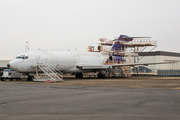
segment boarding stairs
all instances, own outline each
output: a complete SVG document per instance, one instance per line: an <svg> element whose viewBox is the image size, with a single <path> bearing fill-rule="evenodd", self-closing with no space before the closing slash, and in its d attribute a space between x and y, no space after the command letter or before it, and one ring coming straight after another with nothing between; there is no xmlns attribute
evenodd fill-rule
<svg viewBox="0 0 180 120"><path fill-rule="evenodd" d="M63 81L63 76L62 72L61 72L56 68L54 66L47 63L46 63L42 65L38 65L37 68L38 70L36 71L38 71L39 69L41 71L44 72L39 74L38 72L36 73L36 79L33 80L36 81L43 81L47 83L52 82L59 82Z"/></svg>

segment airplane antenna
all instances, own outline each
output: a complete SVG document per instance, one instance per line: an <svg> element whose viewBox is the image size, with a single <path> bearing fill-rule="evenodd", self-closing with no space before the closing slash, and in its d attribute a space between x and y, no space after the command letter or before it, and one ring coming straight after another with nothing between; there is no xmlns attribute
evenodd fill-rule
<svg viewBox="0 0 180 120"><path fill-rule="evenodd" d="M30 48L29 47L29 42L27 40L26 43L28 44L27 48L28 46L28 52Z"/></svg>
<svg viewBox="0 0 180 120"><path fill-rule="evenodd" d="M25 46L25 52L27 52L27 46Z"/></svg>

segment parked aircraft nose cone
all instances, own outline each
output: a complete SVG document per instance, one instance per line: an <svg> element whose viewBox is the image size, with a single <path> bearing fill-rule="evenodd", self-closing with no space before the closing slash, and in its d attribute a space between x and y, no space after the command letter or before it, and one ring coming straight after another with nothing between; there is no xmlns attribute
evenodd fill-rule
<svg viewBox="0 0 180 120"><path fill-rule="evenodd" d="M10 67L10 64L8 62L7 67Z"/></svg>
<svg viewBox="0 0 180 120"><path fill-rule="evenodd" d="M17 70L17 65L16 61L11 61L7 64L7 68L8 67L13 70Z"/></svg>

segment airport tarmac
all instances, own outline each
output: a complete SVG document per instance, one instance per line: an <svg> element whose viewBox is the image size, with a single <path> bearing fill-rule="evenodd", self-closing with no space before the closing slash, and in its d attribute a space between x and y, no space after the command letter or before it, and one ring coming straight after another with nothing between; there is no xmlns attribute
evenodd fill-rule
<svg viewBox="0 0 180 120"><path fill-rule="evenodd" d="M59 85L76 86L96 86L113 87L122 87L139 88L154 88L171 89L180 89L180 77L167 77L149 76L139 76L137 77L133 76L129 78L111 78L99 79L95 77L88 78L90 77L85 77L82 79L77 79L73 76L65 76L64 78L64 82L47 83L41 82L36 82L23 80L19 81L10 81L8 80L4 82L10 83L28 84L46 84ZM3 82L5 81L1 81Z"/></svg>
<svg viewBox="0 0 180 120"><path fill-rule="evenodd" d="M116 78L106 79L100 79L90 78L76 79L73 77L65 77L64 82L54 83L33 82L25 81L10 81L0 82L0 120L30 120L34 119L43 120L55 119L67 120L71 119L76 120L88 120L92 119L103 120L116 119L129 120L133 119L134 120L178 120L180 119L180 89L180 81L179 77L138 77L115 79Z"/></svg>

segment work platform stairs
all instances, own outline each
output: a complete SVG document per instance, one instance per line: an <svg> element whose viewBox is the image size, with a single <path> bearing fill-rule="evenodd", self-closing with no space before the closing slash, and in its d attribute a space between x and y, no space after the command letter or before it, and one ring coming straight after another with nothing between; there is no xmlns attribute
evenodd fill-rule
<svg viewBox="0 0 180 120"><path fill-rule="evenodd" d="M115 72L115 76L118 77L131 77L131 67L127 66L123 66L123 64L132 63L130 60L130 59L129 57L128 61L125 62L116 60L116 59L111 60L107 59L104 59L103 63L105 64L103 65L110 65L117 64L121 64L121 66L117 67L113 67L113 69L111 70L110 68L108 73L111 73L111 71L117 71L119 70L119 72ZM110 76L112 76L111 74Z"/></svg>
<svg viewBox="0 0 180 120"><path fill-rule="evenodd" d="M122 69L122 73L121 73L123 77L131 77L131 72L129 67L123 66L120 68Z"/></svg>
<svg viewBox="0 0 180 120"><path fill-rule="evenodd" d="M38 65L37 68L38 69L36 73L36 79L33 80L36 81L43 81L47 83L50 82L59 82L63 81L63 76L62 72L61 72L56 68L54 66L47 63L46 63L42 65ZM39 70L43 72L44 73L38 73Z"/></svg>

